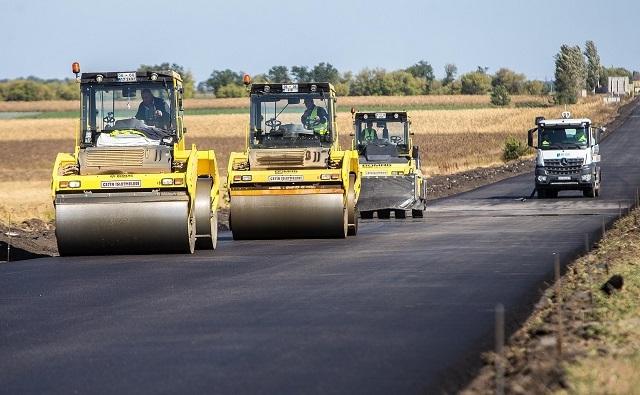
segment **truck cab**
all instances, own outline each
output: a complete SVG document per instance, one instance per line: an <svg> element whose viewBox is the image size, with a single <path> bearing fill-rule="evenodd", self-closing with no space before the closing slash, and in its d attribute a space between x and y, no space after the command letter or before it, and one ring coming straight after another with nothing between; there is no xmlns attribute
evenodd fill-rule
<svg viewBox="0 0 640 395"><path fill-rule="evenodd" d="M584 197L595 197L599 196L601 185L601 177L599 143L603 129L592 125L592 121L587 118L572 118L570 113L565 111L559 119L547 119L538 116L535 121L536 127L528 131L528 145L536 149L535 187L539 198L556 198L560 190L581 190Z"/></svg>

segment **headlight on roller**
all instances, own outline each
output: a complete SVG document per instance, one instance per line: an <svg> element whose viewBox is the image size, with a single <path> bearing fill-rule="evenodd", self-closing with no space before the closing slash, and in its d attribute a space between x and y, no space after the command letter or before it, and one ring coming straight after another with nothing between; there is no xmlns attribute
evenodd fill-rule
<svg viewBox="0 0 640 395"><path fill-rule="evenodd" d="M402 171L392 171L391 174L395 176L402 175L404 175L404 172Z"/></svg>

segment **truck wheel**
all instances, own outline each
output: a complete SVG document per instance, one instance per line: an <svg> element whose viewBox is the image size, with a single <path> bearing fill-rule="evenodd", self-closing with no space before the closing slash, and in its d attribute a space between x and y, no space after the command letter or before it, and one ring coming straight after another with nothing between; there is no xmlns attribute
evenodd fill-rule
<svg viewBox="0 0 640 395"><path fill-rule="evenodd" d="M590 187L590 188L583 190L583 196L585 197L594 198L596 195L596 190L595 186Z"/></svg>
<svg viewBox="0 0 640 395"><path fill-rule="evenodd" d="M548 190L547 193L547 197L550 198L557 198L558 196L558 191L556 190Z"/></svg>
<svg viewBox="0 0 640 395"><path fill-rule="evenodd" d="M412 209L412 217L415 218L423 218L423 210Z"/></svg>
<svg viewBox="0 0 640 395"><path fill-rule="evenodd" d="M544 199L548 198L548 191L545 189L539 189L537 190L538 198L540 199Z"/></svg>
<svg viewBox="0 0 640 395"><path fill-rule="evenodd" d="M389 219L390 217L390 210L388 209L384 209L382 210L378 210L377 212L379 220L380 219Z"/></svg>
<svg viewBox="0 0 640 395"><path fill-rule="evenodd" d="M360 217L363 219L373 219L374 215L374 211L360 211Z"/></svg>
<svg viewBox="0 0 640 395"><path fill-rule="evenodd" d="M405 210L393 210L395 211L395 215L394 213L396 219L404 219L406 218L406 214Z"/></svg>

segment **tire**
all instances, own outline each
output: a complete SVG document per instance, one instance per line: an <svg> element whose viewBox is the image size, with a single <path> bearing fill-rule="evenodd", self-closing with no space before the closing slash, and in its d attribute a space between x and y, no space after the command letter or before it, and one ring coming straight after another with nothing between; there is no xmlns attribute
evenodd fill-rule
<svg viewBox="0 0 640 395"><path fill-rule="evenodd" d="M373 219L374 215L374 211L360 211L360 218L365 219Z"/></svg>
<svg viewBox="0 0 640 395"><path fill-rule="evenodd" d="M594 198L596 195L596 190L595 186L593 186L589 188L582 191L583 193L583 197Z"/></svg>
<svg viewBox="0 0 640 395"><path fill-rule="evenodd" d="M544 199L548 198L548 191L545 189L539 189L537 190L538 198L540 199Z"/></svg>
<svg viewBox="0 0 640 395"><path fill-rule="evenodd" d="M377 210L378 219L388 219L390 218L391 210L387 209Z"/></svg>
<svg viewBox="0 0 640 395"><path fill-rule="evenodd" d="M211 212L211 190L213 183L212 178L199 178L196 185L195 220L195 234L196 232L195 248L205 250L214 250L217 245L217 212Z"/></svg>
<svg viewBox="0 0 640 395"><path fill-rule="evenodd" d="M393 210L395 211L394 215L396 219L405 219L406 217L406 211L404 210Z"/></svg>
<svg viewBox="0 0 640 395"><path fill-rule="evenodd" d="M548 190L547 195L548 198L557 198L558 196L558 191L556 190Z"/></svg>
<svg viewBox="0 0 640 395"><path fill-rule="evenodd" d="M358 214L357 205L354 186L356 181L356 177L354 174L350 174L349 179L349 188L347 196L348 223L348 227L347 236L356 236L358 229L358 222L359 218Z"/></svg>
<svg viewBox="0 0 640 395"><path fill-rule="evenodd" d="M412 209L412 217L415 218L423 218L423 210Z"/></svg>

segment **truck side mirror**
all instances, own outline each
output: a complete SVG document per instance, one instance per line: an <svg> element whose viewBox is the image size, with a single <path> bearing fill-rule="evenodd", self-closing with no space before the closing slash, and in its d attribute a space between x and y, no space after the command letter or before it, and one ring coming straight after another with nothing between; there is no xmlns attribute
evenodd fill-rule
<svg viewBox="0 0 640 395"><path fill-rule="evenodd" d="M529 146L533 148L538 148L534 146L533 139L533 135L537 130L537 128L533 128L528 131L528 139L527 141Z"/></svg>

